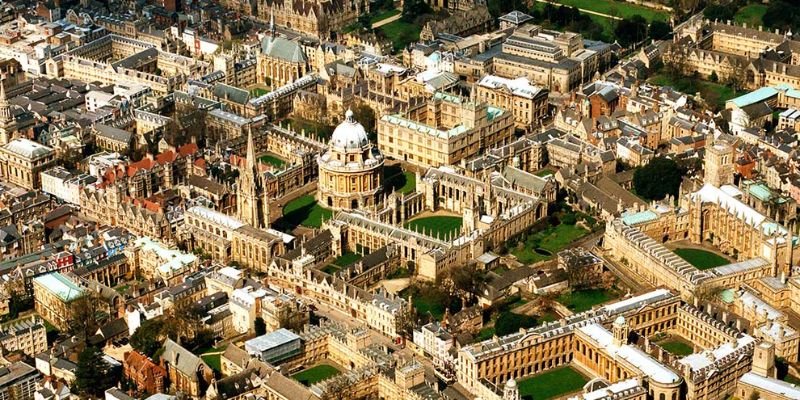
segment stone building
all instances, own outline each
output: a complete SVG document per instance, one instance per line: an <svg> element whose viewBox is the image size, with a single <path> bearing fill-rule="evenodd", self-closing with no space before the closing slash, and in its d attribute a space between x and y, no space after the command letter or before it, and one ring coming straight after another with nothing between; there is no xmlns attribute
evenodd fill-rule
<svg viewBox="0 0 800 400"><path fill-rule="evenodd" d="M370 142L363 126L355 120L352 110L348 110L345 115L345 119L333 132L327 151L320 156L317 161L319 172L317 196L317 201L327 207L335 210L344 209L375 209L379 202L382 189L382 185L384 158L377 146Z"/></svg>
<svg viewBox="0 0 800 400"><path fill-rule="evenodd" d="M41 172L49 169L55 165L55 152L51 148L25 138L20 138L9 142L0 148L0 175L8 182L29 189L36 189L41 187Z"/></svg>
<svg viewBox="0 0 800 400"><path fill-rule="evenodd" d="M65 331L70 328L69 324L72 319L71 303L76 300L85 295L86 289L76 283L72 280L58 272L48 274L39 276L33 279L33 288L34 292L35 308L38 314L58 328L60 330Z"/></svg>
<svg viewBox="0 0 800 400"><path fill-rule="evenodd" d="M538 127L541 121L548 117L548 90L532 85L528 79L524 77L513 79L504 78L488 75L480 79L476 86L476 96L477 100L485 102L502 109L511 111L514 117L516 127L526 131L530 131Z"/></svg>
<svg viewBox="0 0 800 400"><path fill-rule="evenodd" d="M264 179L256 167L255 148L253 141L252 130L248 130L248 136L245 165L240 170L237 179L237 190L236 194L237 214L238 219L245 223L257 228L268 228L270 223L269 218L269 200L265 188Z"/></svg>
<svg viewBox="0 0 800 400"><path fill-rule="evenodd" d="M378 122L378 142L380 150L384 155L422 166L431 167L456 164L463 159L468 159L494 147L504 145L512 138L514 129L514 118L511 113L481 102L443 93L437 92L426 102L411 106L403 115L384 115Z"/></svg>
<svg viewBox="0 0 800 400"><path fill-rule="evenodd" d="M293 83L306 74L309 70L308 59L301 45L296 41L289 40L272 33L262 39L261 44L260 51L257 56L257 78L258 82L266 83L271 87L275 88Z"/></svg>
<svg viewBox="0 0 800 400"><path fill-rule="evenodd" d="M355 22L359 15L369 14L369 2L363 2L356 0L316 0L300 3L290 0L257 0L258 17L265 21L271 21L271 25L295 31L306 35L324 40L335 37L346 27Z"/></svg>
<svg viewBox="0 0 800 400"><path fill-rule="evenodd" d="M168 338L164 344L160 361L161 367L165 369L170 383L170 390L182 392L189 396L196 397L202 397L214 377L213 371L200 357L193 354L175 342Z"/></svg>

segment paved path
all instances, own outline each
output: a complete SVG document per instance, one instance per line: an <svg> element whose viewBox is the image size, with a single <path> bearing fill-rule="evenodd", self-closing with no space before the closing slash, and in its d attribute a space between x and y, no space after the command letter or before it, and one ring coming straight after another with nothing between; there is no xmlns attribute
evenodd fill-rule
<svg viewBox="0 0 800 400"><path fill-rule="evenodd" d="M615 16L581 8L578 8L579 11L585 13L599 16L616 20L622 20L623 18ZM548 3L557 6L563 5L569 7L573 7L568 5L561 3L557 1L547 0L535 0L538 2L544 3Z"/></svg>
<svg viewBox="0 0 800 400"><path fill-rule="evenodd" d="M401 13L379 21L372 24L372 29L376 29L382 26L393 22L399 20L402 16L402 11Z"/></svg>

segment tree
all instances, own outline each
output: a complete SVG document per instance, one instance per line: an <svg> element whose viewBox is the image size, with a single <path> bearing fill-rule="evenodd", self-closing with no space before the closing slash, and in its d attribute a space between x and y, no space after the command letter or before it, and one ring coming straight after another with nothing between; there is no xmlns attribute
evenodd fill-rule
<svg viewBox="0 0 800 400"><path fill-rule="evenodd" d="M663 157L658 157L653 159L646 165L636 170L633 179L633 185L638 195L649 200L659 200L663 199L668 195L677 196L682 179L682 171L674 160Z"/></svg>
<svg viewBox="0 0 800 400"><path fill-rule="evenodd" d="M70 305L69 333L85 340L94 334L99 327L98 318L98 314L102 311L100 307L103 301L98 295L93 292L73 300Z"/></svg>
<svg viewBox="0 0 800 400"><path fill-rule="evenodd" d="M479 294L486 283L488 283L488 279L486 271L478 269L476 263L469 263L462 267L452 268L449 273L449 279L452 281L453 287L459 296L463 299L465 304L470 302L471 299Z"/></svg>
<svg viewBox="0 0 800 400"><path fill-rule="evenodd" d="M255 333L258 337L259 336L266 334L266 324L262 317L256 317L255 321L254 322L254 327Z"/></svg>
<svg viewBox="0 0 800 400"><path fill-rule="evenodd" d="M403 6L401 19L405 22L412 23L416 22L416 18L421 16L432 12L432 10L428 4L423 0L408 0L403 2Z"/></svg>
<svg viewBox="0 0 800 400"><path fill-rule="evenodd" d="M671 30L670 26L666 22L655 20L649 24L648 35L650 39L656 40L660 40L666 38L670 34Z"/></svg>
<svg viewBox="0 0 800 400"><path fill-rule="evenodd" d="M585 265L578 259L570 259L565 264L567 278L571 289L576 290L596 287L600 282L600 272L592 266Z"/></svg>
<svg viewBox="0 0 800 400"><path fill-rule="evenodd" d="M370 14L364 13L358 16L357 21L359 25L360 25L362 30L371 31L372 29L372 23Z"/></svg>
<svg viewBox="0 0 800 400"><path fill-rule="evenodd" d="M729 5L713 4L709 4L703 11L704 17L710 20L714 20L725 21L733 19L734 15L734 8Z"/></svg>
<svg viewBox="0 0 800 400"><path fill-rule="evenodd" d="M152 358L162 346L165 339L163 332L164 328L164 325L161 319L155 319L151 320L145 320L136 330L129 340L132 348L147 356Z"/></svg>
<svg viewBox="0 0 800 400"><path fill-rule="evenodd" d="M625 47L631 46L645 39L647 35L647 22L641 15L636 15L631 18L618 21L614 33L620 44Z"/></svg>
<svg viewBox="0 0 800 400"><path fill-rule="evenodd" d="M716 72L717 71L712 71L712 72L709 77L709 80L716 83L718 80L718 76Z"/></svg>
<svg viewBox="0 0 800 400"><path fill-rule="evenodd" d="M374 143L377 141L376 122L376 116L374 110L366 104L360 103L352 110L355 118L364 128L368 135L369 140Z"/></svg>
<svg viewBox="0 0 800 400"><path fill-rule="evenodd" d="M95 347L87 347L79 354L76 373L75 385L81 395L85 396L102 397L105 390L113 386L116 380L110 365L103 359L103 353Z"/></svg>

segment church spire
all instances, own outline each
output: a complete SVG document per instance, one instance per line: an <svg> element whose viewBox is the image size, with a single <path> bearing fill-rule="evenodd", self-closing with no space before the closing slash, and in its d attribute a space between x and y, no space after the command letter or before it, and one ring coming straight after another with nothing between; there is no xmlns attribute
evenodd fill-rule
<svg viewBox="0 0 800 400"><path fill-rule="evenodd" d="M252 133L252 128L250 125L248 128L248 133L246 155L246 169L249 171L253 171L255 167L255 154L253 138Z"/></svg>

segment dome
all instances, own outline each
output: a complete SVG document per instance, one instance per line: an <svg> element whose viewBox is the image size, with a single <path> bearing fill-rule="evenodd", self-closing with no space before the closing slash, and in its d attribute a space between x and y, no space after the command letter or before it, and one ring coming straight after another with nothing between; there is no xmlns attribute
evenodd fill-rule
<svg viewBox="0 0 800 400"><path fill-rule="evenodd" d="M615 325L624 325L626 321L624 317L625 316L618 316L614 322Z"/></svg>
<svg viewBox="0 0 800 400"><path fill-rule="evenodd" d="M517 385L516 381L512 378L508 380L505 385L506 388L513 388L517 386Z"/></svg>
<svg viewBox="0 0 800 400"><path fill-rule="evenodd" d="M345 115L345 121L338 125L334 131L331 138L330 143L335 147L347 149L359 149L368 144L368 136L363 126L354 119L353 112L348 109Z"/></svg>

